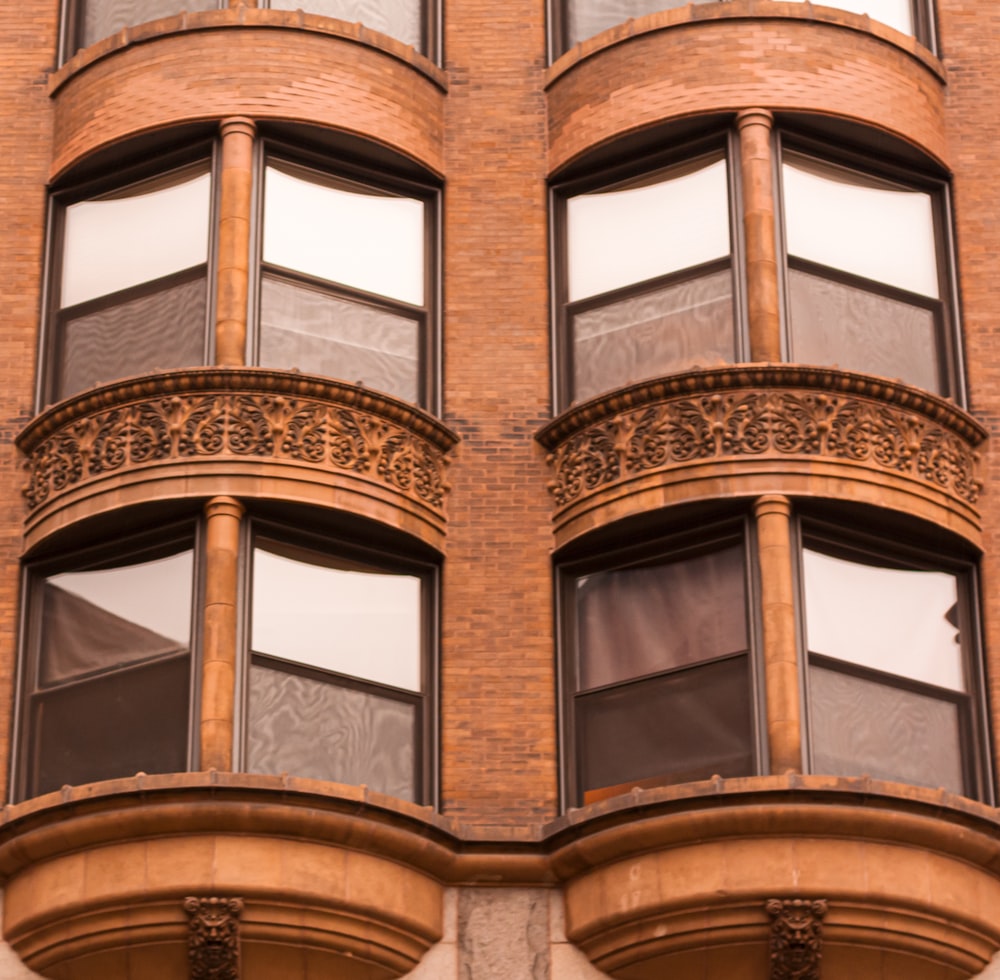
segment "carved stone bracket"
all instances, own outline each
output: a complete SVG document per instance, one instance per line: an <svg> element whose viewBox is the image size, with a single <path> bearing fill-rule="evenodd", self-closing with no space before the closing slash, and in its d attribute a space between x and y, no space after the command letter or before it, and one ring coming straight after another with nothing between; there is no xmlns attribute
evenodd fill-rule
<svg viewBox="0 0 1000 980"><path fill-rule="evenodd" d="M203 898L189 897L184 900L184 908L189 918L189 934L188 953L192 980L239 980L239 920L244 904L240 898Z"/></svg>
<svg viewBox="0 0 1000 980"><path fill-rule="evenodd" d="M33 422L17 441L27 456L28 484L24 492L30 507L36 509L52 497L90 479L155 464L220 457L292 463L360 475L410 497L441 513L447 488L445 479L446 453L458 440L442 425L423 412L394 399L350 386L289 373L249 369L213 369L170 373L103 387L53 407Z"/></svg>
<svg viewBox="0 0 1000 980"><path fill-rule="evenodd" d="M560 507L643 473L725 458L825 458L906 475L974 505L982 489L977 448L987 433L974 420L943 399L894 383L834 370L808 370L783 365L756 368L688 372L670 379L631 386L571 410L541 431L538 439L550 450L549 461L555 474L549 489Z"/></svg>
<svg viewBox="0 0 1000 980"><path fill-rule="evenodd" d="M819 980L822 954L822 920L828 909L826 900L782 899L769 899L764 907L772 920L770 942L770 980Z"/></svg>

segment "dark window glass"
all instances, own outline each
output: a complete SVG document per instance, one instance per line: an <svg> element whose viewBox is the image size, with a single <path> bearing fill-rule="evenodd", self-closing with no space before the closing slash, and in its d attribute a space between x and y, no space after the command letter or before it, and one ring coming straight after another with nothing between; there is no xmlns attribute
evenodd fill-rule
<svg viewBox="0 0 1000 980"><path fill-rule="evenodd" d="M381 792L411 800L422 799L421 750L424 720L424 644L428 584L425 575L352 560L314 550L260 541L253 550L253 574L247 746L247 769L256 772L281 773L366 785Z"/></svg>
<svg viewBox="0 0 1000 980"><path fill-rule="evenodd" d="M804 616L809 657L808 707L813 771L843 775L867 774L886 779L944 788L957 793L978 794L973 778L975 750L970 657L971 627L966 621L963 577L945 569L906 567L866 553L835 554L808 546L803 553Z"/></svg>
<svg viewBox="0 0 1000 980"><path fill-rule="evenodd" d="M29 664L26 796L37 795L65 785L144 772L182 771L187 768L192 617L193 550L184 547L152 558L142 557L48 576L32 584L31 644L34 652Z"/></svg>
<svg viewBox="0 0 1000 980"><path fill-rule="evenodd" d="M570 712L578 784L573 796L585 802L638 785L671 783L724 775L745 775L754 772L755 756L751 695L745 554L741 543L728 544L572 577L563 593L572 608L572 673L574 681Z"/></svg>

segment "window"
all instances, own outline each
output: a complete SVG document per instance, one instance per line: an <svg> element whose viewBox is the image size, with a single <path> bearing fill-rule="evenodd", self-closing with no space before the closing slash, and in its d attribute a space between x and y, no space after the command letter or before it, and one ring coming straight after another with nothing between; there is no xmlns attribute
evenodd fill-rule
<svg viewBox="0 0 1000 980"><path fill-rule="evenodd" d="M57 400L96 384L141 372L154 366L165 369L206 363L206 318L211 200L210 164L206 161L72 201L60 210L59 234L60 254L56 266L55 327L48 365L50 400Z"/></svg>
<svg viewBox="0 0 1000 980"><path fill-rule="evenodd" d="M638 785L657 785L725 776L753 775L757 768L749 609L748 561L741 532L693 545L672 540L666 547L623 555L620 561L590 563L562 570L562 586L569 679L566 688L567 736L575 762L567 794L575 804L590 802Z"/></svg>
<svg viewBox="0 0 1000 980"><path fill-rule="evenodd" d="M189 767L191 662L195 584L195 535L191 530L155 543L138 541L121 555L86 553L60 571L39 571L30 579L27 656L24 673L25 702L22 733L24 760L19 782L21 796L34 796L74 784L144 772L184 771Z"/></svg>
<svg viewBox="0 0 1000 980"><path fill-rule="evenodd" d="M555 189L557 403L562 408L626 385L692 369L755 360L745 314L742 228L744 223L738 133L732 133L725 151L720 140L692 144L667 158L655 156L591 177L574 177ZM836 153L814 140L780 135L775 143L775 239L780 245L756 266L779 267L781 335L776 325L767 358L780 349L784 361L835 367L892 378L959 401L962 394L957 318L951 286L947 187L938 179L867 161L844 147Z"/></svg>
<svg viewBox="0 0 1000 980"><path fill-rule="evenodd" d="M332 377L378 390L421 405L434 405L437 399L434 306L436 196L430 188L343 167L335 172L270 154L262 145L256 174L262 203L256 218L259 267L247 330L246 363ZM217 224L213 171L207 148L201 161L115 186L64 192L56 197L53 314L45 346L43 400L57 401L96 385L147 372L205 365L214 359L214 336L210 328L215 269L212 242Z"/></svg>
<svg viewBox="0 0 1000 980"><path fill-rule="evenodd" d="M899 183L787 151L781 165L787 268L787 315L790 337L789 359L800 363L835 364L843 368L900 379L936 393L948 393L953 370L946 338L949 334L939 243L943 238L940 195L921 187Z"/></svg>
<svg viewBox="0 0 1000 980"><path fill-rule="evenodd" d="M737 360L727 153L719 149L642 174L578 189L574 187L558 199L565 246L566 270L562 287L564 354L568 366L565 381L567 400L581 400L627 383L692 368Z"/></svg>
<svg viewBox="0 0 1000 980"><path fill-rule="evenodd" d="M302 10L308 13L336 18L352 23L360 22L371 29L385 34L413 47L430 57L436 57L437 33L432 4L419 0L382 0L378 5L355 0L272 0L258 5L283 10ZM134 26L183 12L212 10L227 4L218 0L90 0L67 0L66 15L66 57L129 26Z"/></svg>
<svg viewBox="0 0 1000 980"><path fill-rule="evenodd" d="M581 41L633 18L685 6L689 3L725 2L725 0L553 0L557 7L554 18L557 56ZM822 5L859 14L866 14L872 19L906 34L915 35L924 43L931 47L931 20L925 0L830 0Z"/></svg>
<svg viewBox="0 0 1000 980"><path fill-rule="evenodd" d="M806 529L802 554L803 615L808 664L808 706L812 771L842 775L869 774L873 777L947 789L968 796L981 796L977 747L978 711L971 693L978 688L975 629L970 600L971 570L950 568L936 563L900 561L889 552L846 549L841 541L811 535Z"/></svg>
<svg viewBox="0 0 1000 980"><path fill-rule="evenodd" d="M433 565L361 548L351 542L287 534L282 528L246 523L246 583L232 600L245 610L246 649L242 653L235 715L242 720L233 767L255 773L282 774L354 784L423 804L433 797L432 627L435 619L436 574ZM204 559L202 537L192 526L176 532L125 541L125 548L86 552L30 569L19 761L15 785L18 798L32 797L66 785L146 773L175 772L198 767L199 627L204 610L199 580Z"/></svg>

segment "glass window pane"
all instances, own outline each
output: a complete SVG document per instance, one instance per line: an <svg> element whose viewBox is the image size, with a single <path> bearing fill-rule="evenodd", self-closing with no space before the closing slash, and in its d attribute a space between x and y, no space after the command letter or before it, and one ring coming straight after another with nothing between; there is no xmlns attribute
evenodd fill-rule
<svg viewBox="0 0 1000 980"><path fill-rule="evenodd" d="M190 170L134 185L117 193L71 205L65 209L65 240L62 271L61 307L66 307L196 266L207 262L210 194L210 177L206 164L196 172Z"/></svg>
<svg viewBox="0 0 1000 980"><path fill-rule="evenodd" d="M119 565L112 568L63 573L51 576L44 582L39 672L41 685L51 685L88 673L154 657L190 650L193 577L193 553L189 549L167 557Z"/></svg>
<svg viewBox="0 0 1000 980"><path fill-rule="evenodd" d="M631 382L665 375L698 366L708 366L735 362L735 352L731 271L727 270L662 288L579 313L572 316L574 381L573 398L582 400Z"/></svg>
<svg viewBox="0 0 1000 980"><path fill-rule="evenodd" d="M941 373L938 352L938 333L935 315L931 310L790 268L788 274L793 361L804 364L835 365L841 368L897 379L933 392L941 393Z"/></svg>
<svg viewBox="0 0 1000 980"><path fill-rule="evenodd" d="M804 548L803 563L808 650L815 653L957 691L966 691L958 622L958 590L956 576L945 572L891 568L841 559Z"/></svg>
<svg viewBox="0 0 1000 980"><path fill-rule="evenodd" d="M57 399L69 396L101 382L106 382L149 371L202 365L205 361L206 281L203 274L190 281L172 286L81 316L66 319L61 323L62 337L61 357L53 396Z"/></svg>
<svg viewBox="0 0 1000 980"><path fill-rule="evenodd" d="M270 5L272 9L294 10L298 9L351 22L359 22L372 29L384 33L416 48L421 50L421 0L330 0L271 0Z"/></svg>
<svg viewBox="0 0 1000 980"><path fill-rule="evenodd" d="M743 548L735 546L675 561L595 573L576 580L579 690L586 690L747 649L747 634Z"/></svg>
<svg viewBox="0 0 1000 980"><path fill-rule="evenodd" d="M415 775L416 709L413 705L254 664L250 671L250 691L248 708L247 771L276 774L283 773L356 785L365 784L372 789L411 801L415 800Z"/></svg>
<svg viewBox="0 0 1000 980"><path fill-rule="evenodd" d="M184 772L187 768L187 747L189 720L189 657L183 656L105 675L43 693L33 701L30 740L31 761L26 795L32 796L58 789L63 785L76 785L103 779L130 776L136 773Z"/></svg>
<svg viewBox="0 0 1000 980"><path fill-rule="evenodd" d="M625 22L629 19L658 11L684 6L691 2L700 3L708 0L567 0L568 39L571 46L606 29Z"/></svg>
<svg viewBox="0 0 1000 980"><path fill-rule="evenodd" d="M932 298L939 298L934 219L931 194L911 190L851 171L795 156L786 158L782 166L786 241L789 254Z"/></svg>
<svg viewBox="0 0 1000 980"><path fill-rule="evenodd" d="M266 168L263 261L418 306L424 303L424 275L425 203L335 178L306 179L273 165Z"/></svg>
<svg viewBox="0 0 1000 980"><path fill-rule="evenodd" d="M257 547L253 554L252 627L252 650L276 657L413 691L421 690L421 580L418 576L388 572L343 561L310 560L301 552L294 558Z"/></svg>
<svg viewBox="0 0 1000 980"><path fill-rule="evenodd" d="M753 771L752 726L749 696L749 675L747 657L740 657L584 696L576 701L577 747L581 764L582 793L603 787L623 785L624 792L630 780L675 783L709 778L715 774L725 777L748 775Z"/></svg>
<svg viewBox="0 0 1000 980"><path fill-rule="evenodd" d="M266 367L296 368L305 372L325 375L390 393L411 402L419 401L419 353L420 325L417 320L334 296L318 290L265 276L261 288L260 337L259 365Z"/></svg>
<svg viewBox="0 0 1000 980"><path fill-rule="evenodd" d="M567 233L569 256L569 298L570 302L730 255L727 171L724 158L707 163L703 159L684 167L676 167L616 187L574 196L567 200Z"/></svg>
<svg viewBox="0 0 1000 980"><path fill-rule="evenodd" d="M958 793L964 793L959 711L957 704L814 666L809 670L810 725L814 772L838 775L869 775L878 778L946 789Z"/></svg>
<svg viewBox="0 0 1000 980"><path fill-rule="evenodd" d="M911 0L823 0L822 5L860 14L868 14L871 18L907 34L914 34Z"/></svg>
<svg viewBox="0 0 1000 980"><path fill-rule="evenodd" d="M83 4L83 18L82 46L87 46L113 34L125 27L137 25L185 11L198 11L214 9L219 6L217 0L89 0Z"/></svg>

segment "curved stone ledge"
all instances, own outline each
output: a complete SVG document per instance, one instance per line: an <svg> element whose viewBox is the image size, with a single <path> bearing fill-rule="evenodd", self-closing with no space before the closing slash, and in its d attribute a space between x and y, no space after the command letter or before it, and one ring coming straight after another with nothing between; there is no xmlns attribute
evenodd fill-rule
<svg viewBox="0 0 1000 980"><path fill-rule="evenodd" d="M976 504L983 486L978 449L988 433L979 423L947 401L897 382L832 369L779 365L759 365L693 371L620 389L570 409L538 433L554 475L550 488L555 504L554 519L560 544L600 523L685 500L775 492L835 497L890 506L940 523L977 542L980 520Z"/></svg>
<svg viewBox="0 0 1000 980"><path fill-rule="evenodd" d="M4 935L29 967L61 978L137 976L147 964L183 963L186 937L185 897L218 895L243 900L240 928L246 975L258 975L262 964L282 978L333 975L354 980L401 976L441 935L445 885L562 887L565 896L567 934L599 968L619 977L703 977L708 963L750 980L768 980L768 899L824 899L824 968L837 976L867 968L866 976L960 978L982 969L1000 945L1000 820L995 809L945 792L857 778L788 775L722 780L640 790L572 811L549 823L497 834L361 788L295 778L209 772L134 777L75 787L4 808L0 816L0 879L5 887Z"/></svg>
<svg viewBox="0 0 1000 980"><path fill-rule="evenodd" d="M230 494L269 497L277 480L285 499L342 507L406 529L440 547L444 534L447 454L458 438L432 416L392 397L343 383L294 373L248 368L205 368L145 376L97 388L49 408L29 424L16 441L27 458L28 546L71 521L129 502L130 492L138 498Z"/></svg>

